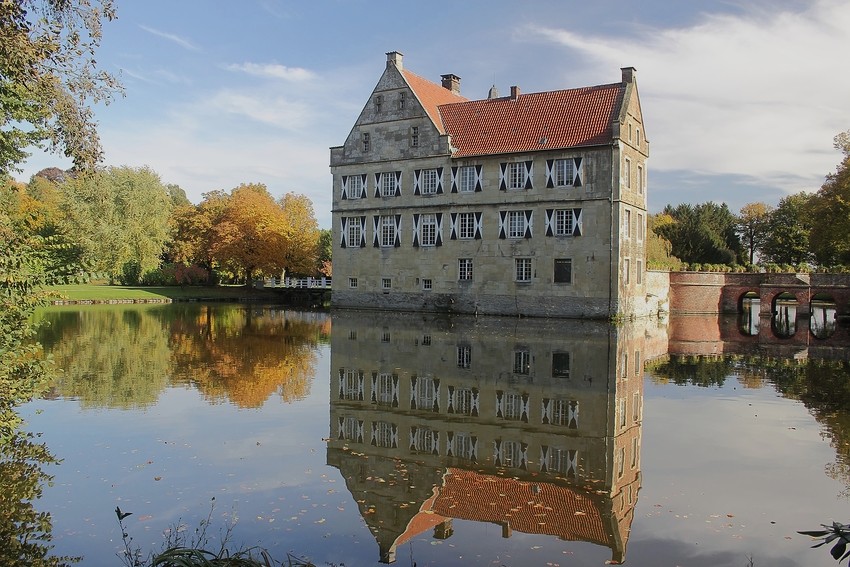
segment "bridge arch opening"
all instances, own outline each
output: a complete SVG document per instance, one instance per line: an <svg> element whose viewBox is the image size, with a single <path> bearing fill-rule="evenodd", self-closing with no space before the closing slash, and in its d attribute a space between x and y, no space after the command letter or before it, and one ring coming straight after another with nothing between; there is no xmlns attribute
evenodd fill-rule
<svg viewBox="0 0 850 567"><path fill-rule="evenodd" d="M836 329L837 321L837 304L834 298L828 294L822 293L818 293L811 298L810 307L811 316L810 323L810 329L813 336L819 339L826 339L833 335Z"/></svg>
<svg viewBox="0 0 850 567"><path fill-rule="evenodd" d="M780 338L791 338L796 332L796 320L797 310L799 303L795 295L787 292L779 293L773 300L772 311L772 328L774 335Z"/></svg>
<svg viewBox="0 0 850 567"><path fill-rule="evenodd" d="M760 312L760 297L758 293L754 291L748 291L741 295L738 302L739 306L739 331L746 336L756 336L759 334Z"/></svg>

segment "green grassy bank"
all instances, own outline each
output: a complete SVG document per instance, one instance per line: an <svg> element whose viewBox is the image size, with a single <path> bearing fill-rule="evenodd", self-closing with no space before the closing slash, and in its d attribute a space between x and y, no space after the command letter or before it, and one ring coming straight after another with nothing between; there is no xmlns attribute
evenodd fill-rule
<svg viewBox="0 0 850 567"><path fill-rule="evenodd" d="M90 302L94 303L124 301L153 302L185 301L194 300L201 301L205 300L222 301L231 300L235 301L248 299L259 300L266 298L272 301L279 298L271 290L252 289L242 286L189 286L183 287L177 286L141 287L89 284L55 286L50 289L58 294L57 301L62 302Z"/></svg>

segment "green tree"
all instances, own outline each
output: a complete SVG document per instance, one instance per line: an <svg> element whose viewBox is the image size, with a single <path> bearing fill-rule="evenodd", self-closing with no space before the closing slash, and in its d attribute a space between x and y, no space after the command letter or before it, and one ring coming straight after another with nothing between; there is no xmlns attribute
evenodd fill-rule
<svg viewBox="0 0 850 567"><path fill-rule="evenodd" d="M319 238L317 244L317 272L330 277L332 274L332 238L332 230L328 229L320 229L319 234Z"/></svg>
<svg viewBox="0 0 850 567"><path fill-rule="evenodd" d="M761 202L749 203L743 206L737 219L737 230L748 256L750 264L754 263L755 253L760 250L763 243L767 235L767 228L771 207Z"/></svg>
<svg viewBox="0 0 850 567"><path fill-rule="evenodd" d="M660 213L653 215L649 215L647 219L647 234L646 249L647 267L655 269L678 269L682 262L672 254L672 244L664 237L659 233L663 232L663 227L671 224L676 221L669 215Z"/></svg>
<svg viewBox="0 0 850 567"><path fill-rule="evenodd" d="M101 159L101 149L90 104L110 101L122 89L113 76L96 68L95 51L100 44L102 19L108 21L116 18L112 0L3 0L0 4L0 127L0 173L12 171L27 157L27 147L44 143L72 158L76 168L83 170L90 169Z"/></svg>
<svg viewBox="0 0 850 567"><path fill-rule="evenodd" d="M767 225L767 232L762 247L762 259L779 264L795 265L808 262L812 260L809 243L809 234L811 230L812 224L809 208L809 204L812 198L811 194L800 192L781 199L776 208L771 212Z"/></svg>
<svg viewBox="0 0 850 567"><path fill-rule="evenodd" d="M812 197L809 205L811 218L817 219L817 223L812 223L809 240L812 251L819 264L826 265L842 264L850 265L850 241L847 236L850 232L850 130L835 137L835 148L843 151L843 158L835 172L828 175L825 182L817 193Z"/></svg>
<svg viewBox="0 0 850 567"><path fill-rule="evenodd" d="M82 246L84 262L95 270L118 278L127 263L135 263L143 273L159 266L160 258L169 235L168 222L172 206L170 198L158 175L148 168L133 169L125 166L111 168L88 175L82 175L68 180L62 187L64 193L63 210L66 216L67 230L72 240Z"/></svg>
<svg viewBox="0 0 850 567"><path fill-rule="evenodd" d="M681 204L676 207L666 206L662 213L674 219L672 223L664 224L656 227L655 232L670 242L672 247L672 255L686 262L695 263L733 264L739 261L743 250L740 240L736 232L736 218L729 210L726 204L718 205L712 202L708 202L699 205Z"/></svg>

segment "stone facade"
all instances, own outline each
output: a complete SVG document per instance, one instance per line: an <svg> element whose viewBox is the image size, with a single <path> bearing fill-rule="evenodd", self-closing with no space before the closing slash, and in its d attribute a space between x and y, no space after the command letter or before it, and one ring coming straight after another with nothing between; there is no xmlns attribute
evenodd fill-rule
<svg viewBox="0 0 850 567"><path fill-rule="evenodd" d="M331 148L333 182L334 280L331 304L338 307L552 317L591 318L650 314L645 275L644 240L646 221L646 161L648 149L633 68L623 68L621 83L523 96L515 86L510 97L469 102L458 94L460 78L444 74L442 87L404 70L401 53L388 53L387 66L343 146ZM518 132L528 124L546 124L520 140ZM604 118L582 115L608 103ZM496 112L477 124L476 113Z"/></svg>

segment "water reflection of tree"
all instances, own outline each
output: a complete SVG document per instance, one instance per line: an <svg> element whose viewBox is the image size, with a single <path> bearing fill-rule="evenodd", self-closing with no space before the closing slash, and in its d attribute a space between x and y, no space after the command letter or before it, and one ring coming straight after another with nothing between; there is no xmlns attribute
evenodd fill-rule
<svg viewBox="0 0 850 567"><path fill-rule="evenodd" d="M78 312L64 311L48 313L44 316L51 324L40 338L61 372L54 383L54 391L61 396L77 398L83 407L114 407L127 409L152 406L157 400L160 392L167 384L170 373L169 364L170 352L166 327L168 322L153 315L159 310L125 307L107 309L89 308Z"/></svg>
<svg viewBox="0 0 850 567"><path fill-rule="evenodd" d="M322 317L316 322L282 311L233 305L186 305L164 306L115 306L107 308L89 307L81 311L47 311L43 317L50 323L39 337L63 373L54 382L53 395L78 398L83 407L139 408L154 405L161 390L171 383L194 384L209 400L220 401L228 399L241 407L258 407L276 391L286 402L306 396L315 367L317 343L328 335L328 318Z"/></svg>
<svg viewBox="0 0 850 567"><path fill-rule="evenodd" d="M171 342L174 379L194 384L209 400L218 401L228 399L240 407L260 407L275 391L287 402L307 396L316 361L316 347L322 332L320 324L295 317L286 317L276 312L269 313L244 307L216 308L207 306L192 318L181 318L172 329Z"/></svg>
<svg viewBox="0 0 850 567"><path fill-rule="evenodd" d="M79 559L53 556L51 552L52 530L52 521L49 513L37 511L33 503L41 497L43 486L53 478L44 472L42 467L57 462L44 445L35 442L31 435L19 432L4 441L0 441L0 565L25 565L35 567L56 567L76 563Z"/></svg>
<svg viewBox="0 0 850 567"><path fill-rule="evenodd" d="M672 356L668 359L659 361L649 364L647 368L653 380L658 383L673 383L679 385L693 385L705 387L714 386L722 386L728 376L732 373L733 363L727 359L722 357Z"/></svg>
<svg viewBox="0 0 850 567"><path fill-rule="evenodd" d="M826 474L844 485L843 496L850 498L850 362L841 360L808 359L804 360L752 356L748 357L708 357L684 356L657 363L648 368L653 380L662 383L670 382L681 385L721 386L727 377L736 376L739 382L746 387L759 387L770 382L781 395L787 398L801 401L807 409L822 426L836 452L836 460L825 467Z"/></svg>

